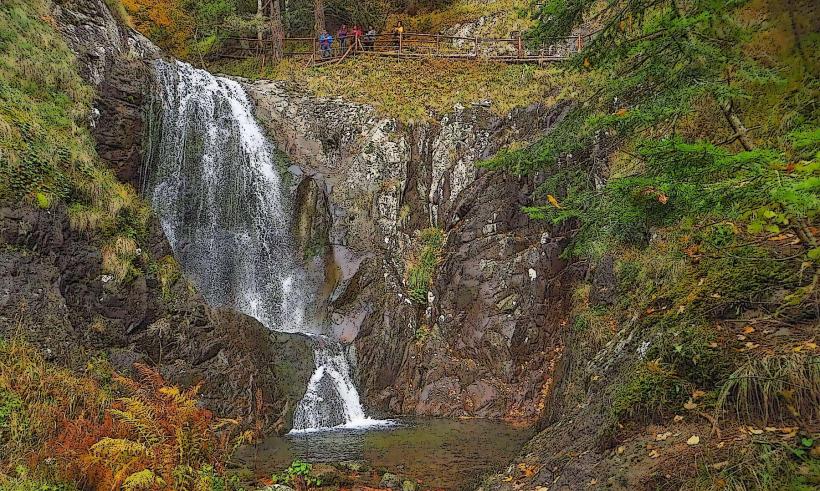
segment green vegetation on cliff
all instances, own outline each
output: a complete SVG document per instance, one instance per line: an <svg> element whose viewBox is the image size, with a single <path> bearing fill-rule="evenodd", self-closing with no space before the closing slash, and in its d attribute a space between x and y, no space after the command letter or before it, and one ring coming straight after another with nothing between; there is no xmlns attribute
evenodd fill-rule
<svg viewBox="0 0 820 491"><path fill-rule="evenodd" d="M130 186L119 182L111 171L99 161L89 129L93 91L79 76L73 54L52 25L48 23L50 2L43 0L32 1L10 0L0 5L0 203L8 204L23 201L44 208L59 205L68 205L72 228L99 236L103 244L104 268L121 281L136 273L132 263L137 255L137 243L145 234L150 211Z"/></svg>

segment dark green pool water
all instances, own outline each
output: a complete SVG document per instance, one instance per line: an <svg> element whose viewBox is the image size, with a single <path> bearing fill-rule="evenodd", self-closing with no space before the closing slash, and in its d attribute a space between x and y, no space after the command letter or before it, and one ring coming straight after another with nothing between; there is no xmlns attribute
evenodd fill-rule
<svg viewBox="0 0 820 491"><path fill-rule="evenodd" d="M386 468L392 472L422 481L427 486L455 490L470 489L481 481L483 476L498 470L509 463L532 434L531 430L518 428L499 422L476 420L416 419L399 421L397 426L362 430L340 430L306 433L269 438L254 448L242 453L241 458L262 474L271 474L286 467L296 458L316 463L348 461L364 461L374 468Z"/></svg>

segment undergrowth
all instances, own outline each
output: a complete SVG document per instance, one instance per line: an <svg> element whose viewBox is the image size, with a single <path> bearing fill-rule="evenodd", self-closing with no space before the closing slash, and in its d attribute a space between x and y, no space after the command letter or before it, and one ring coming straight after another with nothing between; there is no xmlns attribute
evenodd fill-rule
<svg viewBox="0 0 820 491"><path fill-rule="evenodd" d="M481 17L486 19L484 25L478 26L476 31L470 35L503 38L509 36L512 31L522 31L531 25L531 19L526 14L527 2L519 0L457 0L451 4L438 9L412 14L395 14L388 17L387 24L388 29L401 20L407 32L430 33L435 34L445 32L466 23L477 22Z"/></svg>
<svg viewBox="0 0 820 491"><path fill-rule="evenodd" d="M77 373L47 363L36 349L18 337L0 342L0 489L69 490L76 485L83 489L236 489L238 481L225 476L225 465L235 448L253 437L249 432L237 434L237 421L216 418L212 413L200 407L197 398L198 386L183 390L169 384L154 370L144 365L136 365L138 379L120 376L100 358L89 363L85 373Z"/></svg>

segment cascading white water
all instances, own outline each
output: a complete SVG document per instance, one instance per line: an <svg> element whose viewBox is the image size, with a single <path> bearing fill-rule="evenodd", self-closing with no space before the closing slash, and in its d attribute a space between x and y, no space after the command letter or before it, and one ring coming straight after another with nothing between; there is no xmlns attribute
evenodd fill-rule
<svg viewBox="0 0 820 491"><path fill-rule="evenodd" d="M144 192L151 200L174 252L186 273L212 305L230 306L255 318L272 330L310 334L317 339L316 368L305 396L296 409L294 427L298 430L379 423L365 418L342 345L320 335L321 328L308 322L306 312L316 289L305 280L306 276L295 258L286 196L283 192L274 148L253 116L253 109L242 86L234 80L217 77L184 63L159 61L154 64L160 90L151 109L146 167L148 177Z"/></svg>

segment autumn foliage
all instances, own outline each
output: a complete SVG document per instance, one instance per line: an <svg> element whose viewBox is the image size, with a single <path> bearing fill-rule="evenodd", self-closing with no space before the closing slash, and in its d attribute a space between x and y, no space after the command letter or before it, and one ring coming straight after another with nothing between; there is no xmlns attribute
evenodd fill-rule
<svg viewBox="0 0 820 491"><path fill-rule="evenodd" d="M115 401L100 422L82 418L66 422L65 429L49 446L71 475L65 477L99 490L112 489L158 489L187 489L198 486L204 480L217 478L224 470L224 464L236 446L251 438L249 432L234 436L237 421L217 418L209 411L198 407L196 397L201 385L184 390L168 384L159 373L145 365L137 364L135 368L139 375L139 381L117 375L113 378L129 394Z"/></svg>
<svg viewBox="0 0 820 491"><path fill-rule="evenodd" d="M194 36L195 20L191 14L185 9L183 0L122 0L122 4L130 15L135 28L156 42L162 47L179 57L186 57L188 53L188 46L190 41Z"/></svg>
<svg viewBox="0 0 820 491"><path fill-rule="evenodd" d="M231 489L232 483L223 477L225 464L237 446L253 438L251 432L239 433L237 420L219 419L211 412L200 407L197 400L200 385L184 390L171 385L154 369L140 364L135 364L136 380L112 372L100 359L89 363L84 376L46 363L37 350L17 339L0 345L3 360L0 364L0 437L0 476L21 466L36 470L53 469L60 480L77 483L82 489L108 490L167 489Z"/></svg>

